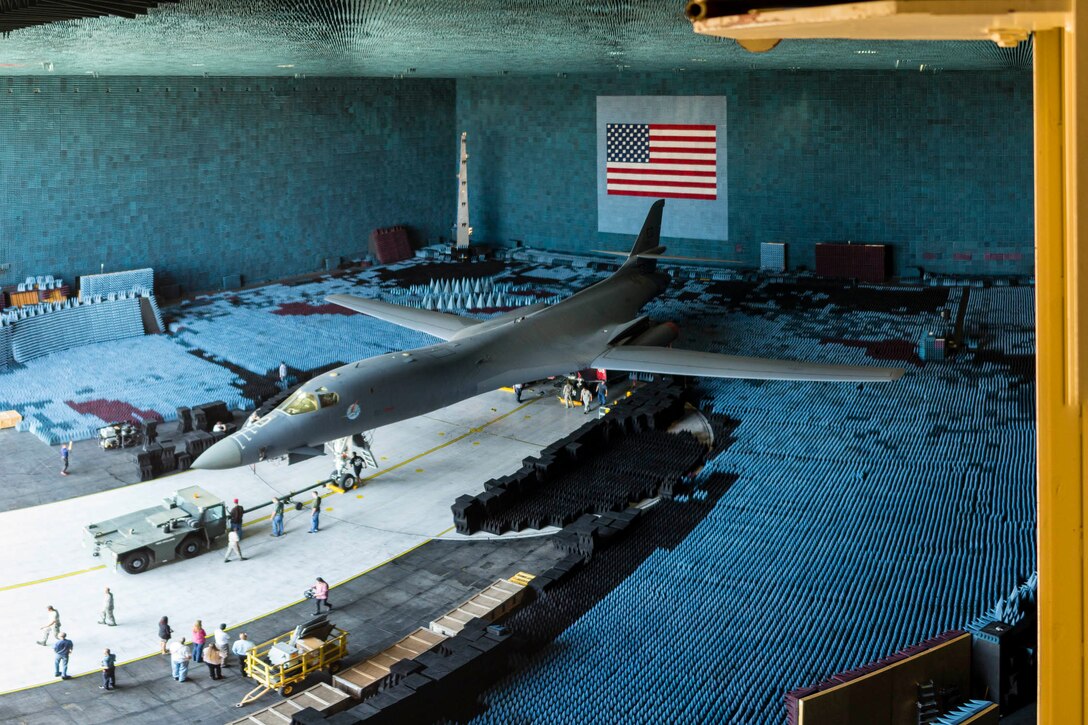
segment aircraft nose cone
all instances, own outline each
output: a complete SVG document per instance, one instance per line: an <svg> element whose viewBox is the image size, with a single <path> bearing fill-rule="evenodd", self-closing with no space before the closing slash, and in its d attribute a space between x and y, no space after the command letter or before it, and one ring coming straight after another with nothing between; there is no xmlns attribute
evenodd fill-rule
<svg viewBox="0 0 1088 725"><path fill-rule="evenodd" d="M241 465L242 461L241 450L235 441L230 438L225 438L214 445L203 453L192 463L191 468L205 470L227 469Z"/></svg>

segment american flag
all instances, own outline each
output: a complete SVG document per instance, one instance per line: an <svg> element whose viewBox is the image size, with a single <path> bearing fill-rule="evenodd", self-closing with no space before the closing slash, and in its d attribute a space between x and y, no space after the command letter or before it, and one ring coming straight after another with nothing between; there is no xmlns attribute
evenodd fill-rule
<svg viewBox="0 0 1088 725"><path fill-rule="evenodd" d="M607 125L606 183L608 195L642 196L713 200L717 199L717 178L716 126L687 124L611 124Z"/></svg>

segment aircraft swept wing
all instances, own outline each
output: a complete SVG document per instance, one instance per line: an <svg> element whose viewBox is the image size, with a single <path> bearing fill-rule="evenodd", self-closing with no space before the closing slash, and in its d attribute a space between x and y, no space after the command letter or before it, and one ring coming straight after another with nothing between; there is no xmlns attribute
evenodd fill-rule
<svg viewBox="0 0 1088 725"><path fill-rule="evenodd" d="M611 348L593 361L591 367L639 372L707 377L778 380L856 382L885 382L897 380L904 374L903 368L893 368L823 364L784 360L757 358L668 348L641 346L619 346Z"/></svg>
<svg viewBox="0 0 1088 725"><path fill-rule="evenodd" d="M327 297L328 301L343 307L404 327L425 333L444 340L449 340L459 333L480 323L480 321L442 312L410 308L345 294L334 294Z"/></svg>

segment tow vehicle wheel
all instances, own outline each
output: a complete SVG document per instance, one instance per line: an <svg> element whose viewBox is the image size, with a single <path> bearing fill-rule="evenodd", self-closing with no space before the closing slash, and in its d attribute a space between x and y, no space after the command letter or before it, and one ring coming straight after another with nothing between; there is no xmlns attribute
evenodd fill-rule
<svg viewBox="0 0 1088 725"><path fill-rule="evenodd" d="M150 554L145 548L127 553L121 560L121 566L124 571L131 574L138 574L150 568L151 560Z"/></svg>
<svg viewBox="0 0 1088 725"><path fill-rule="evenodd" d="M187 559L191 559L202 554L205 550L205 541L201 536L194 534L190 534L177 546L177 554L182 558Z"/></svg>
<svg viewBox="0 0 1088 725"><path fill-rule="evenodd" d="M356 477L352 474L345 474L340 480L340 487L346 491L351 490L355 487L356 483Z"/></svg>

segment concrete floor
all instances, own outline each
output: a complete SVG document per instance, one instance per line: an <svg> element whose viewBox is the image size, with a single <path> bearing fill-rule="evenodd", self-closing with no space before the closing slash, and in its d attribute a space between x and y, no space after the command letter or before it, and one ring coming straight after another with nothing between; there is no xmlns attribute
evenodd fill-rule
<svg viewBox="0 0 1088 725"><path fill-rule="evenodd" d="M24 509L29 481L0 492L0 545L7 552L0 589L0 625L8 635L8 661L26 665L0 669L0 720L26 722L111 722L99 706L81 701L89 695L110 697L114 717L145 717L148 708L163 708L163 720L194 710L211 721L225 721L238 712L228 709L249 687L208 681L204 672L183 698L157 655L156 622L166 614L180 633L200 618L208 629L224 620L235 633L244 627L261 642L291 628L303 615L302 593L318 575L331 582L338 626L352 632L351 653L374 651L444 611L499 576L545 567L559 558L543 537L503 536L501 542L472 541L453 532L450 505L460 494L480 492L486 479L516 470L524 459L586 422L583 414L563 409L550 394L517 404L510 393L496 391L374 432L373 447L381 466L360 489L324 498L321 532L308 536L309 511L287 513L285 539L273 539L265 508L246 523L242 547L249 561L222 563L222 548L192 560L167 563L134 577L92 558L81 543L82 525L157 504L178 487L198 484L227 501L237 496L245 507L325 478L331 468L326 457L288 467L275 461L230 471L193 471L135 485L123 485L106 470L92 470L92 462L109 463L128 453L91 452L92 442L77 446L70 477L59 477L53 450L22 433L0 431L0 449L7 453L5 471L40 470L40 480L55 484L40 499L53 501ZM48 603L56 606L74 647L69 673L89 675L61 683L51 679L52 653L34 643ZM110 647L123 665L118 678L122 689L108 694L98 692L97 664L103 647ZM118 627L96 625L104 586L115 591ZM104 491L111 479L120 487Z"/></svg>

